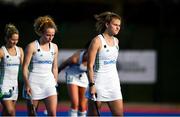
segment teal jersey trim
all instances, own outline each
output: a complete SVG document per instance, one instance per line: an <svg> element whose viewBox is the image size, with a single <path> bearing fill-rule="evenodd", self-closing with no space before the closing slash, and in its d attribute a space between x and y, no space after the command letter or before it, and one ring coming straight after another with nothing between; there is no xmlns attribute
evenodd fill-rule
<svg viewBox="0 0 180 117"><path fill-rule="evenodd" d="M99 54L96 55L95 63L95 67L94 71L97 72L98 71L100 67L99 58Z"/></svg>

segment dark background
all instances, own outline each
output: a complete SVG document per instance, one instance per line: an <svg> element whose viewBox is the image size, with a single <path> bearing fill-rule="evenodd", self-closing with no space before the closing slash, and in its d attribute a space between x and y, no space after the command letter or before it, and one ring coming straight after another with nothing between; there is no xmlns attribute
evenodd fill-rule
<svg viewBox="0 0 180 117"><path fill-rule="evenodd" d="M5 0L0 0L0 44L4 44L4 26L8 23L14 23L20 31L20 40L18 45L24 47L30 42L38 38L34 32L33 26L34 20L36 17L44 15L49 15L54 18L55 21L58 26L58 31L53 41L58 44L59 49L69 49L82 48L87 41L91 39L96 35L95 28L95 21L92 15L107 11L114 11L122 17L122 24L120 34L116 36L121 40L119 45L121 50L155 50L157 53L157 82L154 84L122 84L122 90L125 103L126 102L158 102L173 103L180 102L180 88L179 81L180 75L179 71L180 59L179 52L180 48L179 43L179 24L180 18L178 17L180 8L180 1L178 0L105 0L35 0L27 0L18 5L11 2L2 2ZM60 99L67 99L66 89L64 83L60 88ZM20 82L22 84L21 79Z"/></svg>

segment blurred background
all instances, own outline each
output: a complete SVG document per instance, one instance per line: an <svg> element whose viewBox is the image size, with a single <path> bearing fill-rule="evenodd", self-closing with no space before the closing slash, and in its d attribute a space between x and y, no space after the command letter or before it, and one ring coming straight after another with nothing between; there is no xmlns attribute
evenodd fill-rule
<svg viewBox="0 0 180 117"><path fill-rule="evenodd" d="M117 36L119 40L120 51L124 52L128 51L129 52L133 51L140 52L153 51L155 59L152 64L154 64L154 71L152 75L154 79L153 82L122 82L122 91L125 102L131 102L176 103L180 102L180 85L180 75L179 71L180 63L180 57L179 53L180 47L179 22L180 20L178 16L180 7L180 0L0 0L0 40L1 38L0 45L4 44L4 28L6 23L14 23L20 31L20 40L18 45L25 48L28 43L38 38L34 32L33 26L34 20L36 17L44 15L49 15L54 18L55 21L58 26L58 31L53 41L58 45L60 51L64 49L70 50L83 48L86 42L96 36L94 14L98 14L105 11L111 11L119 14L122 18L122 24L120 33ZM66 87L64 83L61 83L59 100L66 100L68 99ZM19 81L22 88L22 80L21 76ZM141 54L137 57L141 58Z"/></svg>

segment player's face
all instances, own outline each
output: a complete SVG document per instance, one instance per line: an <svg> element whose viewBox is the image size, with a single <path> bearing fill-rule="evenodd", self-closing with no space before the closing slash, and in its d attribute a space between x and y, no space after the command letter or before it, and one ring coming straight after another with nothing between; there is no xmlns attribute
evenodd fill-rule
<svg viewBox="0 0 180 117"><path fill-rule="evenodd" d="M107 28L109 33L111 33L113 35L117 35L119 33L120 29L121 21L119 19L115 18L113 18L110 23L109 23Z"/></svg>
<svg viewBox="0 0 180 117"><path fill-rule="evenodd" d="M55 29L53 28L48 28L44 31L43 35L43 39L44 37L45 41L50 42L53 40L55 33Z"/></svg>
<svg viewBox="0 0 180 117"><path fill-rule="evenodd" d="M7 42L8 46L11 47L15 46L18 42L19 40L19 34L14 34L11 36L12 37L8 39Z"/></svg>

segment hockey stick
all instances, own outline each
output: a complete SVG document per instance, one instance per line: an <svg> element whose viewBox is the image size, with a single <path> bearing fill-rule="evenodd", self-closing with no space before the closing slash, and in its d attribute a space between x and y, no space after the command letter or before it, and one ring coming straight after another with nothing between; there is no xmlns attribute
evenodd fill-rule
<svg viewBox="0 0 180 117"><path fill-rule="evenodd" d="M37 116L37 114L35 106L34 107L32 97L33 96L29 95L30 99L28 100L30 107L30 111L33 116Z"/></svg>
<svg viewBox="0 0 180 117"><path fill-rule="evenodd" d="M97 99L96 101L97 94L93 95L92 96L92 101L94 101L94 104L97 112L97 116L100 116L100 112L98 108Z"/></svg>

